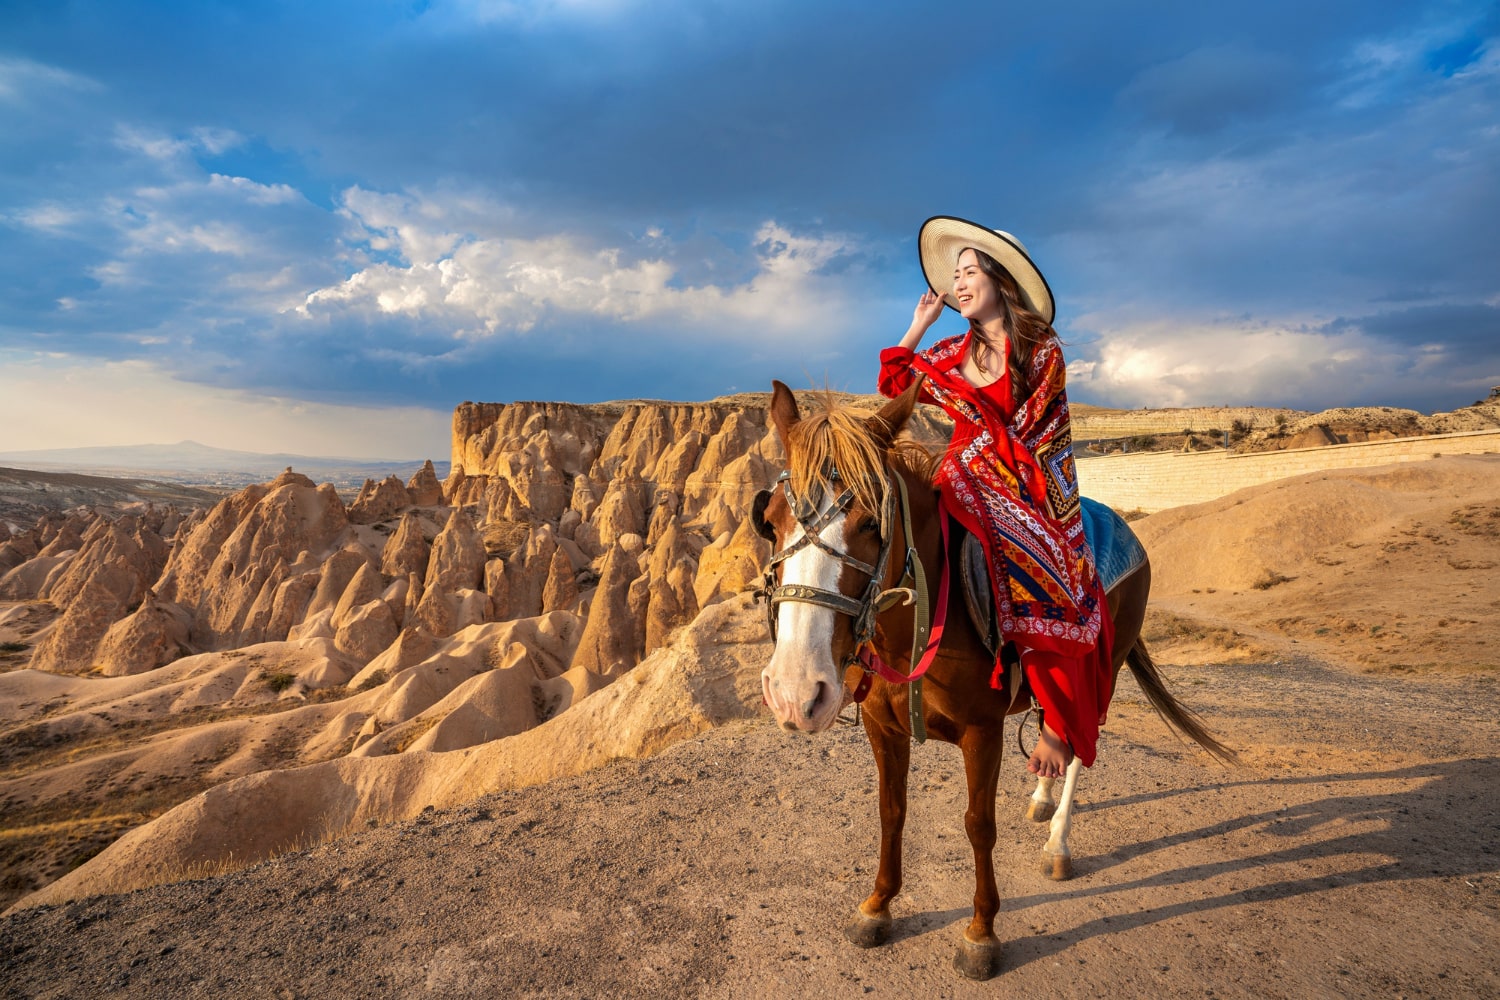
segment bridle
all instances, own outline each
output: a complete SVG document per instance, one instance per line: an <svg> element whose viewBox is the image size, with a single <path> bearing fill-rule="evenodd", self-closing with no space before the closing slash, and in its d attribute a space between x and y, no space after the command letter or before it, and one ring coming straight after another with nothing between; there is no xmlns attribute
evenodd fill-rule
<svg viewBox="0 0 1500 1000"><path fill-rule="evenodd" d="M904 478L899 475L882 476L881 542L874 564L866 563L822 540L821 533L836 518L851 508L855 493L847 486L821 514L817 503L795 496L789 471L784 471L777 480L797 524L803 529L802 537L772 556L754 600L766 600L769 629L774 643L777 637L777 607L786 602L813 604L852 618L854 644L839 666L841 673L857 663L865 673L853 697L859 703L868 692L877 671L888 680L912 683L911 712L913 735L920 743L925 737L920 698L920 678L930 660L931 609L926 576L913 541L909 498ZM804 584L780 584L777 578L777 567L807 546L812 546L868 578L860 599ZM908 676L890 669L875 655L874 642L877 618L891 606L914 606L913 673ZM885 588L893 552L893 527L899 514L906 544L899 586ZM832 484L842 483L837 470L829 468L825 479ZM764 501L757 501L754 517L759 521ZM946 592L939 601L945 605Z"/></svg>

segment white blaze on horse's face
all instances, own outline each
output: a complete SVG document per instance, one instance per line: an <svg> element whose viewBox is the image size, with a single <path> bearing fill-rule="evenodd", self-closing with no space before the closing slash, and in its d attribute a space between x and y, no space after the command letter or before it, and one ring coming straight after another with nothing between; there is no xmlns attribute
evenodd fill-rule
<svg viewBox="0 0 1500 1000"><path fill-rule="evenodd" d="M798 601L782 601L777 607L777 638L771 661L762 673L764 699L784 729L811 732L825 731L835 721L843 702L843 678L833 658L832 647L837 615L832 609ZM800 584L838 593L843 564L814 545L806 545L782 563L782 586ZM848 511L836 514L819 535L822 541L837 552L847 549L844 532ZM798 523L785 547L790 547L803 537L804 528ZM818 513L825 513L833 501L825 495Z"/></svg>

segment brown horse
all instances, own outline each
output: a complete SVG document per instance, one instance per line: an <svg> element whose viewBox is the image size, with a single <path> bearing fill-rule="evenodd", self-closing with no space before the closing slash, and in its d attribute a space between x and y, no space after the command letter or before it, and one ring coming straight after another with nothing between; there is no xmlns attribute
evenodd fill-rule
<svg viewBox="0 0 1500 1000"><path fill-rule="evenodd" d="M903 675L912 672L914 619L906 553L910 547L928 570L956 564L957 537L945 559L937 495L932 486L932 455L896 438L914 408L921 382L867 420L831 403L804 420L790 389L776 381L770 414L788 457L788 472L776 489L756 499L754 523L775 547L767 590L777 645L762 677L764 698L783 728L815 733L829 728L865 674L855 648L867 637L884 662ZM974 912L953 962L962 975L982 980L998 972L1001 947L992 927L1000 903L993 868L996 791L1006 716L1026 710L1029 700L989 686L993 662L955 587L950 588L945 633L924 679L918 720L930 736L961 748L969 790L965 825L977 871ZM855 944L867 948L887 941L891 925L889 904L902 885L901 853L913 722L909 714L912 686L875 677L863 702L863 720L879 773L880 857L874 888L845 931ZM1234 758L1167 690L1140 637L1150 583L1149 565L1124 578L1108 596L1115 632L1114 669L1127 662L1144 694L1168 723L1223 760ZM1043 853L1043 872L1055 879L1072 874L1067 839L1079 763L1076 757L1066 772L1061 803L1053 807L1053 779L1040 779L1027 815L1053 823Z"/></svg>

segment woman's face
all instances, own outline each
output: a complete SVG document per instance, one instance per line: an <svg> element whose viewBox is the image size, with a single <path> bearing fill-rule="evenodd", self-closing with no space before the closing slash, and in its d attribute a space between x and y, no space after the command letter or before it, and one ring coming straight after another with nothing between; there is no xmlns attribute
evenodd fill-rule
<svg viewBox="0 0 1500 1000"><path fill-rule="evenodd" d="M999 290L996 284L980 267L975 250L967 249L961 253L954 276L953 293L958 302L960 314L968 320L982 324L1003 316Z"/></svg>

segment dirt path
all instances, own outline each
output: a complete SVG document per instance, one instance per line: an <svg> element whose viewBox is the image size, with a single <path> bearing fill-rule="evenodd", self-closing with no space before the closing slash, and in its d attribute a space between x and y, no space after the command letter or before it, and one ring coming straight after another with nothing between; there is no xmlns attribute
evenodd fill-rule
<svg viewBox="0 0 1500 1000"><path fill-rule="evenodd" d="M877 833L874 769L861 732L847 727L815 739L787 736L766 722L731 725L646 761L625 761L577 778L489 798L220 877L20 913L0 923L0 990L5 997L634 996L965 996L1358 997L1500 996L1495 950L1500 940L1500 761L1495 754L1500 685L1492 676L1362 676L1304 661L1174 670L1180 692L1246 755L1247 767L1228 771L1173 742L1126 681L1094 770L1086 774L1072 842L1078 877L1053 884L1035 870L1043 830L1021 818L1028 787L1013 753L1003 771L996 859L1004 902L997 930L1007 950L1000 979L984 985L958 979L948 966L972 899L972 861L962 825L963 773L956 749L933 743L915 750L906 873L893 943L868 953L846 944L838 929L871 884Z"/></svg>

